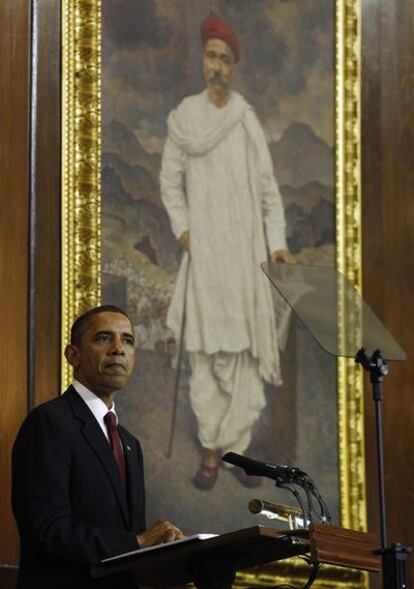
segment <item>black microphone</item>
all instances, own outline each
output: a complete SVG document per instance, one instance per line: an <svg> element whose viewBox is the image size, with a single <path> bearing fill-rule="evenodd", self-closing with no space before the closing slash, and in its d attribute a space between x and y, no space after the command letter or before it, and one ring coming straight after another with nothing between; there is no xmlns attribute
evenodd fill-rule
<svg viewBox="0 0 414 589"><path fill-rule="evenodd" d="M305 473L296 467L281 465L275 465L254 460L249 458L232 452L227 452L222 458L222 460L235 466L242 468L247 475L261 476L276 480L282 479L291 481L297 478L307 477L306 473Z"/></svg>

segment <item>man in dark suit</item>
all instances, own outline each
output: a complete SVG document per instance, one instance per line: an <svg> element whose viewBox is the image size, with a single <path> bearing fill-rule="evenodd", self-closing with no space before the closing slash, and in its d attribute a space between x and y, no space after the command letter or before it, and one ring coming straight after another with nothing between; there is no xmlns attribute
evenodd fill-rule
<svg viewBox="0 0 414 589"><path fill-rule="evenodd" d="M63 395L34 409L22 425L13 449L12 504L21 539L21 557L17 587L42 589L131 587L135 586L128 574L96 580L90 578L89 565L114 555L182 538L181 531L167 521L158 522L147 530L145 524L145 504L142 450L138 440L117 423L114 401L115 392L125 387L134 365L134 335L130 319L121 309L107 305L89 310L74 322L71 332L71 343L66 347L65 356L74 369L74 382Z"/></svg>

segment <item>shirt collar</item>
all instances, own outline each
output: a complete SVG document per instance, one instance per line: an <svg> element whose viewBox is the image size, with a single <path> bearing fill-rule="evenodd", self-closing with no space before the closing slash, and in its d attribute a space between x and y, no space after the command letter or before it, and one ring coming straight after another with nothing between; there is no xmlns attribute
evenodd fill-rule
<svg viewBox="0 0 414 589"><path fill-rule="evenodd" d="M116 417L116 422L118 426L118 417L115 410L115 403L113 402L109 410L107 406L102 400L83 384L76 380L74 380L72 384L76 391L86 404L100 424L103 423L103 419L107 412L110 411L114 413Z"/></svg>

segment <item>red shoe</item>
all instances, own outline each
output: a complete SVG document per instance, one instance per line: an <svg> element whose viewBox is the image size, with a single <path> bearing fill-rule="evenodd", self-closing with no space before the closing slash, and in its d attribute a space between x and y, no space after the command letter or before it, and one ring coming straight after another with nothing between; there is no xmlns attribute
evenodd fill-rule
<svg viewBox="0 0 414 589"><path fill-rule="evenodd" d="M193 483L198 489L205 490L209 490L213 488L216 482L218 475L219 466L209 466L203 463L202 463L193 479Z"/></svg>

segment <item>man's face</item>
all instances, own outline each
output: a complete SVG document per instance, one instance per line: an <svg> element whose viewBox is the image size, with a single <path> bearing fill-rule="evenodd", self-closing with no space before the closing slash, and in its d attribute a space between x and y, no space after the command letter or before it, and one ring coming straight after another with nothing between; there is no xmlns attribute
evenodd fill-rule
<svg viewBox="0 0 414 589"><path fill-rule="evenodd" d="M103 396L125 387L133 368L135 352L133 329L127 317L119 313L111 312L104 312L91 316L84 332L79 346L68 345L65 352L67 360L74 368L74 377L98 396Z"/></svg>
<svg viewBox="0 0 414 589"><path fill-rule="evenodd" d="M236 67L235 64L233 51L225 42L219 39L209 39L204 47L203 68L205 79L208 86L216 86L225 90L230 91L232 86Z"/></svg>

